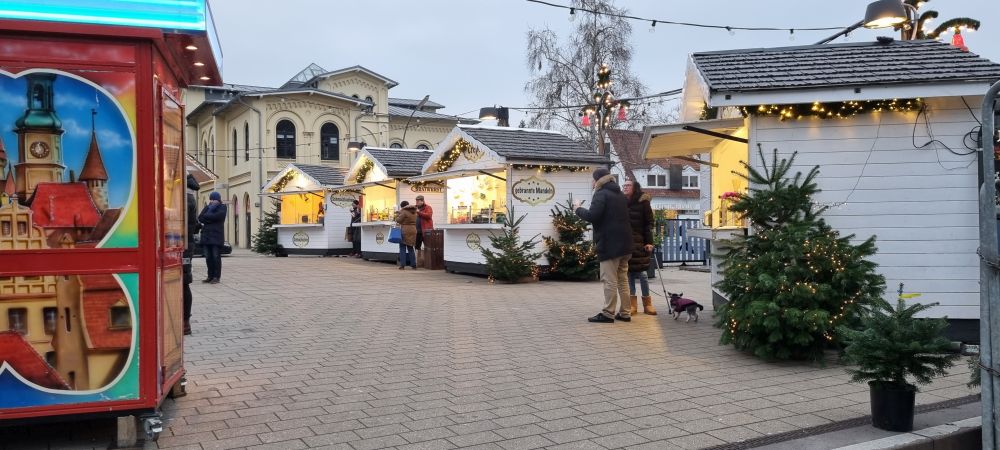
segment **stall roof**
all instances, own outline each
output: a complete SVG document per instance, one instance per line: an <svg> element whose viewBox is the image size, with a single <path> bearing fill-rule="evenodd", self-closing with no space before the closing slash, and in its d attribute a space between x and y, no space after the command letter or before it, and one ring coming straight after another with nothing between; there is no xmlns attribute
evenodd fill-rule
<svg viewBox="0 0 1000 450"><path fill-rule="evenodd" d="M505 159L510 160L590 163L605 164L609 163L609 157L599 155L585 143L574 140L560 133L546 130L536 130L516 128L458 125L459 130Z"/></svg>
<svg viewBox="0 0 1000 450"><path fill-rule="evenodd" d="M297 163L293 165L301 172L311 177L321 185L326 186L338 186L344 184L344 170L337 168L323 165L303 164Z"/></svg>
<svg viewBox="0 0 1000 450"><path fill-rule="evenodd" d="M891 98L903 92L888 93L871 88L879 88L915 86L920 88L912 92L918 97L933 97L936 91L926 84L966 84L977 81L987 83L1000 79L1000 64L945 43L932 40L886 41L770 48L742 49L694 53L690 59L708 91L710 106L732 106L767 103L761 95L765 92L807 91L842 89L850 99L862 99L869 93L856 90L879 92L882 98ZM817 96L817 101L830 101Z"/></svg>
<svg viewBox="0 0 1000 450"><path fill-rule="evenodd" d="M724 135L731 135L745 123L743 117L733 119L721 119L663 125L648 126L644 128L641 147L643 159L652 159L694 155L707 152L720 143L725 138L691 130L696 129Z"/></svg>
<svg viewBox="0 0 1000 450"><path fill-rule="evenodd" d="M363 151L384 168L387 176L393 178L414 176L420 174L423 166L429 158L433 152L429 150L405 149L393 149L366 147Z"/></svg>
<svg viewBox="0 0 1000 450"><path fill-rule="evenodd" d="M497 168L468 169L464 169L430 173L409 178L408 181L430 181L439 180L477 175L484 175L499 171L506 170L502 167L495 167Z"/></svg>

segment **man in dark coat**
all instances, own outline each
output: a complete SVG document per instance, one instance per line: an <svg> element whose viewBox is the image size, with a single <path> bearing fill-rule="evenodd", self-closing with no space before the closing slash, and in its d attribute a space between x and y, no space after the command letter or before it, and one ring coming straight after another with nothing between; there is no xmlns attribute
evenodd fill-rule
<svg viewBox="0 0 1000 450"><path fill-rule="evenodd" d="M589 209L576 206L576 215L593 224L593 234L600 266L600 276L604 286L605 305L601 313L587 320L591 322L613 323L615 319L628 322L631 318L627 279L628 262L632 254L632 231L628 218L629 212L627 200L607 168L598 168L593 172L594 184L594 193ZM620 306L615 314L616 304Z"/></svg>
<svg viewBox="0 0 1000 450"><path fill-rule="evenodd" d="M188 173L186 182L187 186L186 201L187 235L187 240L183 256L183 268L184 272L183 283L183 313L184 335L191 335L190 321L193 299L190 285L193 281L192 264L193 249L195 244L194 237L201 229L201 225L197 219L197 204L196 194L201 187L192 175Z"/></svg>
<svg viewBox="0 0 1000 450"><path fill-rule="evenodd" d="M219 284L221 275L221 250L224 244L224 226L227 215L227 207L221 201L221 195L217 192L212 192L209 197L210 201L198 216L198 221L203 224L200 241L208 268L208 276L202 283Z"/></svg>

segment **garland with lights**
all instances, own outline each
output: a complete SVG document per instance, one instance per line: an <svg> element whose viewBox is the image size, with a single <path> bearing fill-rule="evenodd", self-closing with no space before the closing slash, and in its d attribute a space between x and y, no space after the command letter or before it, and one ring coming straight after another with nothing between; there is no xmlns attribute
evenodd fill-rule
<svg viewBox="0 0 1000 450"><path fill-rule="evenodd" d="M360 166L355 178L355 183L358 184L363 183L368 174L373 167L374 169L374 163L371 159L365 158L365 159L361 166Z"/></svg>
<svg viewBox="0 0 1000 450"><path fill-rule="evenodd" d="M574 172L589 171L590 167L580 166L571 166L549 165L519 164L512 164L511 167L514 170L540 170L545 173L550 173L563 171Z"/></svg>
<svg viewBox="0 0 1000 450"><path fill-rule="evenodd" d="M571 280L595 280L599 273L599 263L593 241L587 239L586 234L590 227L589 223L577 216L571 201L567 200L564 204L556 204L555 208L551 210L552 223L557 232L557 237L548 236L543 238L547 248L545 255L549 263L548 272L560 278Z"/></svg>
<svg viewBox="0 0 1000 450"><path fill-rule="evenodd" d="M716 326L723 329L721 341L765 359L801 359L822 360L827 346L839 344L840 336L837 326L855 326L862 312L881 302L886 280L875 271L877 265L867 259L876 253L875 238L870 238L857 245L851 243L852 236L841 236L819 217L826 208L815 208L812 197L820 191L814 181L819 172L818 165L803 177L801 173L788 177L795 158L778 160L776 148L769 167L766 162L762 172L742 163L750 175L742 175L753 187L748 194L740 194L730 209L752 223L753 233L724 242L721 268L724 279L715 284L730 300L719 309ZM761 161L765 158L760 149Z"/></svg>
<svg viewBox="0 0 1000 450"><path fill-rule="evenodd" d="M978 30L980 26L980 21L965 17L956 18L950 19L940 24L933 30L928 32L924 30L928 28L931 21L939 16L938 12L933 10L929 10L922 13L917 19L916 34L915 39L938 39L943 34L954 29L956 39L953 39L953 45L960 47L964 47L964 39L961 38L961 31L967 31ZM931 0L905 0L904 3L918 9ZM954 41L961 40L961 46Z"/></svg>
<svg viewBox="0 0 1000 450"><path fill-rule="evenodd" d="M753 116L776 116L782 121L790 119L800 119L804 117L817 117L825 119L847 118L864 113L887 111L899 112L918 111L925 105L921 98L913 99L893 99L858 101L830 102L817 102L802 104L774 105L760 105L756 107L741 107L740 111L744 117Z"/></svg>
<svg viewBox="0 0 1000 450"><path fill-rule="evenodd" d="M450 169L457 159L465 152L474 150L474 146L466 140L460 138L453 147L444 153L439 160L435 163L434 168L436 172L444 172Z"/></svg>
<svg viewBox="0 0 1000 450"><path fill-rule="evenodd" d="M623 99L616 99L613 93L610 89L611 85L611 71L606 63L602 63L597 74L598 80L595 86L596 90L593 95L594 104L585 105L579 114L582 117L581 122L582 127L587 127L591 126L590 116L597 116L599 128L608 128L611 124L612 112L617 111L617 121L625 121L627 118L626 113L630 105L630 101Z"/></svg>
<svg viewBox="0 0 1000 450"><path fill-rule="evenodd" d="M275 183L271 190L273 192L278 192L284 190L288 183L294 179L296 175L295 171L291 170L285 174L279 179Z"/></svg>

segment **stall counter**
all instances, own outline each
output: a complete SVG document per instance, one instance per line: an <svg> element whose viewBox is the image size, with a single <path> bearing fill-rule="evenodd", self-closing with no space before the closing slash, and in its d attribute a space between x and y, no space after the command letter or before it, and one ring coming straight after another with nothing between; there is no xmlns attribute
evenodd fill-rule
<svg viewBox="0 0 1000 450"><path fill-rule="evenodd" d="M397 224L393 221L372 221L360 223L361 231L361 245L362 257L367 260L392 261L396 261L398 257L399 248L397 243L391 243L388 241L390 229Z"/></svg>

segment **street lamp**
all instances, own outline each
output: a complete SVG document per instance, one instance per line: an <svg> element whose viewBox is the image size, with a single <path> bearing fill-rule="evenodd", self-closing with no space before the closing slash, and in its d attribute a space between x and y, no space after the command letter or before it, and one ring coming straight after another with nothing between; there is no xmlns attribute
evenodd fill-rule
<svg viewBox="0 0 1000 450"><path fill-rule="evenodd" d="M480 109L479 120L497 120L497 125L501 127L509 127L509 109L501 106L496 106L492 107L485 107Z"/></svg>
<svg viewBox="0 0 1000 450"><path fill-rule="evenodd" d="M901 0L876 0L868 5L864 19L827 38L816 43L815 45L827 44L837 38L863 26L870 29L896 27L901 28L902 40L910 40L914 39L918 30L916 8L905 3Z"/></svg>

